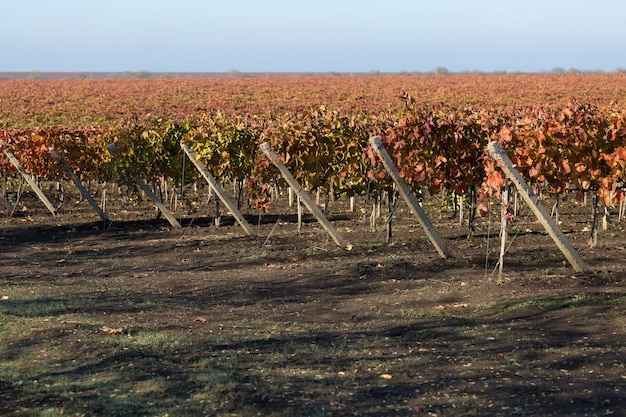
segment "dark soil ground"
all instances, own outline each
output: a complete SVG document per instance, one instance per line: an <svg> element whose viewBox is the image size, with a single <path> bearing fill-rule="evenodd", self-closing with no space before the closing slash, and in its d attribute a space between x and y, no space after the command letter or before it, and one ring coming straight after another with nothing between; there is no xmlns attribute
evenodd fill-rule
<svg viewBox="0 0 626 417"><path fill-rule="evenodd" d="M112 223L103 224L85 202L67 201L58 217L52 217L41 204L26 195L17 215L0 219L0 416L297 416L585 416L626 415L626 239L623 222L610 224L593 249L588 245L591 209L569 200L561 205L561 228L593 271L587 274L575 273L540 225L524 209L513 226L502 278L497 274L499 214L478 221L474 237L467 239L467 227L440 208L440 200L433 197L425 209L454 255L453 259L441 259L402 202L393 224L393 242L385 245L380 218L377 230L371 230L367 210L348 212L341 203L330 204L329 217L353 250L340 250L309 215L298 233L294 208L275 208L260 219L252 212L246 216L259 236L249 238L228 214L216 228L207 205L200 205L194 214L186 214L182 229L172 229L146 202L108 208Z"/></svg>

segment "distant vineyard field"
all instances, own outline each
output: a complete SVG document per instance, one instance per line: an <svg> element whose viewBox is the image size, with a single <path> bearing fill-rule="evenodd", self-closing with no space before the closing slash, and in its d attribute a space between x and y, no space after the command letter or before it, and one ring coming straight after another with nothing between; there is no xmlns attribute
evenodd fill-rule
<svg viewBox="0 0 626 417"><path fill-rule="evenodd" d="M420 103L445 103L453 106L510 107L543 105L555 108L571 100L623 111L626 107L626 74L586 74L582 75L459 75L437 76L364 76L176 79L62 80L0 80L0 126L22 128L60 125L77 127L110 125L135 117L152 116L181 119L218 110L230 114L279 114L325 105L337 111L378 113L398 110L402 105L396 98L400 91L406 91Z"/></svg>
<svg viewBox="0 0 626 417"><path fill-rule="evenodd" d="M249 195L265 207L271 183L278 177L270 163L259 151L259 144L267 141L306 189L322 187L335 195L355 195L388 188L391 183L367 144L370 137L380 135L407 183L416 189L425 187L432 192L444 190L479 198L498 194L505 181L484 149L489 141L497 139L529 181L556 196L569 190L594 192L607 207L624 200L624 171L626 167L626 74L593 74L579 75L390 76L267 78L31 81L0 81L0 139L14 151L30 173L52 179L63 174L47 152L52 145L82 179L128 183L127 168L132 167L148 180L169 179L178 184L195 176L181 169L180 141L188 142L218 180L244 182ZM116 143L120 154L116 160L106 151L108 143ZM14 170L6 160L0 160L0 166L6 173Z"/></svg>

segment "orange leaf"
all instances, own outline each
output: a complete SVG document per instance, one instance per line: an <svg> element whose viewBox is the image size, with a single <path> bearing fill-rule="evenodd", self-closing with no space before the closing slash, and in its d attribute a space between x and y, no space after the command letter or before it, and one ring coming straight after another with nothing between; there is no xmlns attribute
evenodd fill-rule
<svg viewBox="0 0 626 417"><path fill-rule="evenodd" d="M485 203L481 203L477 208L479 216L482 217L486 217L489 213L489 208L487 204Z"/></svg>
<svg viewBox="0 0 626 417"><path fill-rule="evenodd" d="M112 335L113 334L122 334L124 330L122 329L124 328L111 328L105 325L101 329L102 332Z"/></svg>

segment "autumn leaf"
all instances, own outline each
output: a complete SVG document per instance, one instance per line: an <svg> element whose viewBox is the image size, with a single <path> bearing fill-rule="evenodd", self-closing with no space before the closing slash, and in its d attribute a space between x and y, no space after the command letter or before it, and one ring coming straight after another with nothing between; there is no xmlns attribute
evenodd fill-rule
<svg viewBox="0 0 626 417"><path fill-rule="evenodd" d="M494 171L489 174L486 181L487 186L495 190L499 189L505 185L505 180L501 173Z"/></svg>
<svg viewBox="0 0 626 417"><path fill-rule="evenodd" d="M542 164L540 161L537 165L532 167L529 171L529 175L536 178L540 176L541 174Z"/></svg>
<svg viewBox="0 0 626 417"><path fill-rule="evenodd" d="M255 207L264 213L267 213L271 204L271 201L267 199L264 199L256 198L253 203Z"/></svg>
<svg viewBox="0 0 626 417"><path fill-rule="evenodd" d="M500 131L500 136L501 140L505 142L510 141L512 137L511 133L511 129L505 126Z"/></svg>
<svg viewBox="0 0 626 417"><path fill-rule="evenodd" d="M566 159L562 161L562 166L566 174L570 174L571 172L569 161Z"/></svg>
<svg viewBox="0 0 626 417"><path fill-rule="evenodd" d="M489 205L488 207L487 203L482 203L477 207L478 213L478 215L481 217L486 217L489 213Z"/></svg>
<svg viewBox="0 0 626 417"><path fill-rule="evenodd" d="M110 335L117 334L121 334L124 332L123 328L109 328L111 327L104 325L101 329L101 331L105 333Z"/></svg>

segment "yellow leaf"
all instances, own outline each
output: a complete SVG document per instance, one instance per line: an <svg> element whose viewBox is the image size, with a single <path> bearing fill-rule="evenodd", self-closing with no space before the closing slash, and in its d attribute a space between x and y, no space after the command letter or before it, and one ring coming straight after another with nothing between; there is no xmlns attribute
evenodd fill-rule
<svg viewBox="0 0 626 417"><path fill-rule="evenodd" d="M122 334L124 330L122 329L124 328L111 328L107 326L103 326L101 329L102 332L112 335L113 334Z"/></svg>

